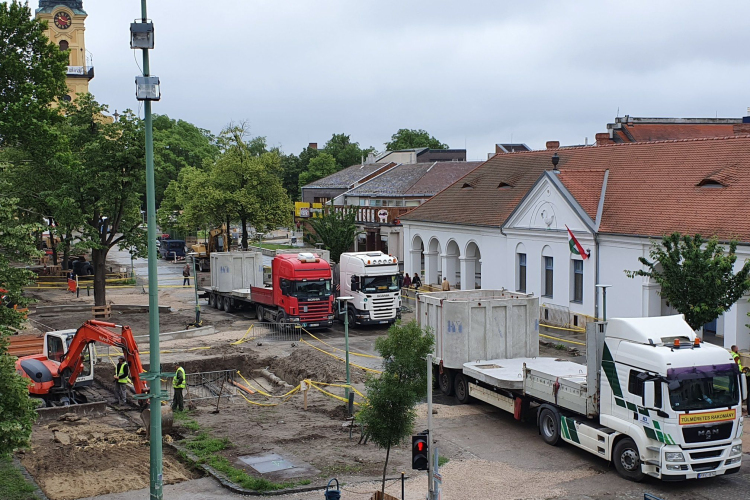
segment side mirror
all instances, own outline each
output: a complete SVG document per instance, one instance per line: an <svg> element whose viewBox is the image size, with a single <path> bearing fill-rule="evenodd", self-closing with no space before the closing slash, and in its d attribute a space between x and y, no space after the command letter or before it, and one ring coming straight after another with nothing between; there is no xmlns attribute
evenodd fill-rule
<svg viewBox="0 0 750 500"><path fill-rule="evenodd" d="M644 381L643 390L643 406L646 408L661 409L661 397L657 402L656 393L656 381L652 380Z"/></svg>
<svg viewBox="0 0 750 500"><path fill-rule="evenodd" d="M359 291L360 289L358 276L352 276L351 279L350 287L353 292L355 291Z"/></svg>
<svg viewBox="0 0 750 500"><path fill-rule="evenodd" d="M746 400L748 397L748 393L747 378L745 375L741 373L740 375L741 387L742 396L741 400Z"/></svg>

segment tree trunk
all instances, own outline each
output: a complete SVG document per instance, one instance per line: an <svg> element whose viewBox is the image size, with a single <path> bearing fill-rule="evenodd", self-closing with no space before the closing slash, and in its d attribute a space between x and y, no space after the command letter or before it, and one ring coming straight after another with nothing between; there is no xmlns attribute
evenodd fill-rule
<svg viewBox="0 0 750 500"><path fill-rule="evenodd" d="M92 251L92 263L94 270L94 291L95 305L100 306L106 305L106 292L105 288L106 270L105 263L108 249L100 250L96 249Z"/></svg>
<svg viewBox="0 0 750 500"><path fill-rule="evenodd" d="M53 265L57 265L58 263L57 245L55 243L55 238L53 234L53 229L52 231L53 223L50 217L48 224L49 231L50 235L50 244L52 251L52 261Z"/></svg>
<svg viewBox="0 0 750 500"><path fill-rule="evenodd" d="M242 241L241 245L243 250L247 250L248 246L247 218L243 218L241 219L242 231Z"/></svg>
<svg viewBox="0 0 750 500"><path fill-rule="evenodd" d="M391 448L390 443L387 447L387 451L386 456L385 463L383 471L383 474L381 490L381 498L384 498L385 481L386 479L387 467L389 458L390 446Z"/></svg>
<svg viewBox="0 0 750 500"><path fill-rule="evenodd" d="M72 239L72 235L68 233L64 233L64 238L62 242L63 248L63 256L62 269L67 270L69 269L70 247L70 243Z"/></svg>

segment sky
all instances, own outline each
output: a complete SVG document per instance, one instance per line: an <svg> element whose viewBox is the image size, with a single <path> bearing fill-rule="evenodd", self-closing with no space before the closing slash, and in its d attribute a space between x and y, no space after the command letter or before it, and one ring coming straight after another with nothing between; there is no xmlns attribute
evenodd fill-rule
<svg viewBox="0 0 750 500"><path fill-rule="evenodd" d="M591 142L618 114L645 117L738 117L746 115L750 100L750 54L746 47L750 1L633 1L377 0L149 0L148 15L155 24L155 50L150 52L151 72L162 80L162 99L153 105L154 112L181 119L217 133L230 122L246 122L253 136L266 136L268 143L295 155L312 141L322 146L335 133L345 133L362 146L380 150L399 128L422 128L453 148L467 148L469 159L485 159L498 142L521 142L540 150L548 140L559 140L563 146ZM129 23L140 16L139 0L85 0L87 49L92 55L96 73L89 90L111 110L136 109L134 77L140 73L141 53L129 49ZM39 1L28 3L35 10Z"/></svg>

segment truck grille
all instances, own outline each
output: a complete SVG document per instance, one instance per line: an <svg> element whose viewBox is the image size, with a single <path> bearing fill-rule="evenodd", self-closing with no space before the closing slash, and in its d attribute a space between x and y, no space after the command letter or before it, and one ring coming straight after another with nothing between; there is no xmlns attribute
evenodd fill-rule
<svg viewBox="0 0 750 500"><path fill-rule="evenodd" d="M299 312L302 319L307 322L312 322L320 320L327 320L329 315L332 314L329 310L330 302L299 302Z"/></svg>
<svg viewBox="0 0 750 500"><path fill-rule="evenodd" d="M373 298L373 309L371 314L373 319L389 319L394 317L394 305L395 297L384 297L382 298Z"/></svg>
<svg viewBox="0 0 750 500"><path fill-rule="evenodd" d="M690 457L694 460L699 460L718 457L721 456L724 450L722 448L717 450L708 451L702 452L691 452Z"/></svg>
<svg viewBox="0 0 750 500"><path fill-rule="evenodd" d="M716 462L711 462L699 464L692 465L693 471L698 472L710 471L715 469L721 465L722 461L714 461Z"/></svg>
<svg viewBox="0 0 750 500"><path fill-rule="evenodd" d="M719 424L686 427L682 429L684 439L686 443L695 443L708 442L728 439L731 435L733 427L733 421Z"/></svg>

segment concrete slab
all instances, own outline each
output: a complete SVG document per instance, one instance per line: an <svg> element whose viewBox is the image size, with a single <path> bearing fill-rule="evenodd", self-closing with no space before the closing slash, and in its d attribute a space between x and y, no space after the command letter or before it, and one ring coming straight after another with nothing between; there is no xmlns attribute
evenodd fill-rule
<svg viewBox="0 0 750 500"><path fill-rule="evenodd" d="M555 377L564 378L580 383L585 383L587 367L583 365L559 358L543 357L530 358L498 359L465 363L463 372L481 381L501 388L512 389L521 389L523 385L523 373L524 365L529 369L548 374Z"/></svg>
<svg viewBox="0 0 750 500"><path fill-rule="evenodd" d="M249 456L239 457L240 460L250 466L258 472L262 474L293 468L296 467L286 460L281 456L274 453L255 456Z"/></svg>

